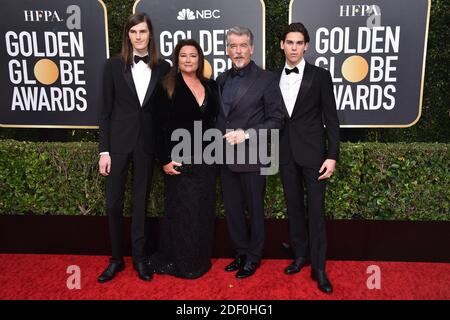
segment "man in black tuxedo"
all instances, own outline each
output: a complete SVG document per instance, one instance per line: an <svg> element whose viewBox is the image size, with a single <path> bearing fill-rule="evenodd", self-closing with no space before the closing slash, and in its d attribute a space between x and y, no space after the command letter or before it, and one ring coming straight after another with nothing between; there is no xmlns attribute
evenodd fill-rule
<svg viewBox="0 0 450 320"><path fill-rule="evenodd" d="M221 108L217 121L217 127L222 131L227 142L231 145L245 144L249 146L250 132L258 134L258 129L280 129L283 122L281 95L275 75L260 68L251 59L254 49L252 32L248 28L234 27L228 30L227 39L227 53L232 61L233 68L220 75L217 80L221 93ZM221 165L221 174L223 197L226 217L230 236L236 255L236 259L224 269L229 272L237 271L236 278L245 278L252 275L260 265L264 243L264 200L265 176L260 173L261 167L261 160L251 164L247 152L244 163L239 164L235 162ZM250 236L247 231L245 212L246 206L250 216Z"/></svg>
<svg viewBox="0 0 450 320"><path fill-rule="evenodd" d="M286 124L281 133L280 144L280 169L284 190L289 221L290 241L296 259L285 269L285 274L294 274L298 272L306 265L312 264L311 277L318 282L318 288L325 293L332 293L332 286L325 271L326 251L325 195L326 181L333 173L339 153L339 124L336 107L331 76L327 70L315 66L306 62L303 56L308 47L309 35L303 24L299 23L292 23L285 30L281 38L280 45L285 54L285 66L279 73L279 83L285 106L284 110ZM307 205L305 210L304 195L304 185L307 191Z"/></svg>
<svg viewBox="0 0 450 320"><path fill-rule="evenodd" d="M153 170L155 146L152 124L152 111L154 107L153 96L153 91L158 80L167 73L170 67L168 63L158 59L151 21L146 14L141 13L130 16L124 28L121 56L109 59L105 65L103 91L103 104L100 116L99 148L100 154L99 167L100 175L107 176L106 185L106 203L112 249L112 256L108 266L98 278L98 282L105 282L113 279L117 273L125 268L123 257L123 221L124 193L128 171L131 163L133 172L132 225L132 254L134 267L140 279L148 281L152 279L152 271L146 261L145 245L147 237L145 225L146 215L146 205L151 183Z"/></svg>

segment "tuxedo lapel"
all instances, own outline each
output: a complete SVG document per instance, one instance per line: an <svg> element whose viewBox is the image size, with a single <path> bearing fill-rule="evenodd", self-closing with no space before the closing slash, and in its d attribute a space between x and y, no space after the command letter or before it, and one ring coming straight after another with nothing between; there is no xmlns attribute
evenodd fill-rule
<svg viewBox="0 0 450 320"><path fill-rule="evenodd" d="M284 70L284 66L282 67L277 69L276 73L277 77L277 81L279 84L282 74L282 73Z"/></svg>
<svg viewBox="0 0 450 320"><path fill-rule="evenodd" d="M303 76L302 81L292 113L291 117L293 117L300 107L307 93L311 87L313 78L314 76L314 72L313 68L311 68L310 64L305 61L306 62Z"/></svg>
<svg viewBox="0 0 450 320"><path fill-rule="evenodd" d="M230 71L226 71L221 77L217 78L219 90L220 94L222 94L224 85L227 79L230 74Z"/></svg>
<svg viewBox="0 0 450 320"><path fill-rule="evenodd" d="M279 68L276 73L277 77L277 82L279 86L279 84L281 79L282 73L283 71L284 73L284 66L280 68ZM282 110L283 109L285 116L288 116L286 117L290 118L290 116L287 109L283 98L282 100L283 106Z"/></svg>
<svg viewBox="0 0 450 320"><path fill-rule="evenodd" d="M235 98L229 112L229 115L234 110L251 86L257 79L259 74L259 70L252 65L249 69L248 75L244 76L241 80L241 82Z"/></svg>
<svg viewBox="0 0 450 320"><path fill-rule="evenodd" d="M156 86L156 84L159 78L160 68L158 64L152 71L151 77L142 106L145 107L152 94Z"/></svg>
<svg viewBox="0 0 450 320"><path fill-rule="evenodd" d="M123 75L127 84L132 92L133 92L136 99L139 103L139 100L136 89L135 84L133 80L131 69L131 66L126 66L126 67L123 72Z"/></svg>
<svg viewBox="0 0 450 320"><path fill-rule="evenodd" d="M227 114L225 111L225 108L223 102L222 96L223 92L223 88L226 81L230 74L230 71L226 71L221 77L217 78L218 83L220 108L219 112L221 112L226 118Z"/></svg>

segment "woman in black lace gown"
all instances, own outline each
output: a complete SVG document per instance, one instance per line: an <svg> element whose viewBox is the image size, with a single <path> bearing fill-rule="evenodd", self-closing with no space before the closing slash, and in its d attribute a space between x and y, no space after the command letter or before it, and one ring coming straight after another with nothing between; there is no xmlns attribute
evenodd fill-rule
<svg viewBox="0 0 450 320"><path fill-rule="evenodd" d="M200 277L210 269L214 230L216 177L216 166L205 164L203 160L200 164L194 163L194 156L200 156L205 144L200 142L203 147L199 150L194 150L194 122L202 127L201 134L206 130L214 127L218 109L218 93L215 81L205 79L203 75L203 65L204 57L201 48L195 40L181 40L174 50L173 59L173 67L162 83L158 85L155 105L158 106L155 112L158 157L165 174L165 214L160 231L160 240L157 252L150 257L150 262L156 273L170 274L179 277L193 279ZM190 132L192 146L189 151L181 155L182 162L178 159L172 159L171 155L172 149L178 142L171 141L172 132L177 129L184 129ZM195 139L202 139L197 135Z"/></svg>

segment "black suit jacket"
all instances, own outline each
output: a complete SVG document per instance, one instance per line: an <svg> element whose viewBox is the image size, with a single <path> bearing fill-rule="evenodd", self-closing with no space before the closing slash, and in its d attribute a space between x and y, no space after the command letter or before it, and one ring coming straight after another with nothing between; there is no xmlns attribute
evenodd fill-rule
<svg viewBox="0 0 450 320"><path fill-rule="evenodd" d="M303 78L291 117L289 115L283 101L283 106L285 121L285 126L280 135L280 164L287 164L292 158L298 165L309 167L320 167L325 159L333 159L338 160L340 144L339 122L336 109L336 104L333 90L333 86L330 73L324 69L313 65L306 62ZM278 83L281 76L282 69L278 73Z"/></svg>
<svg viewBox="0 0 450 320"><path fill-rule="evenodd" d="M251 60L248 72L243 78L228 114L225 114L223 104L221 104L217 121L217 128L225 133L227 129L241 129L245 130L252 129L281 129L283 125L282 96L278 84L276 75L259 67ZM248 155L245 164L232 164L228 165L230 170L238 172L251 172L258 171L261 167L259 160L257 164L248 164ZM224 85L228 77L231 77L231 69L217 77L220 94L222 93ZM245 141L248 147L248 140Z"/></svg>
<svg viewBox="0 0 450 320"><path fill-rule="evenodd" d="M131 66L125 66L119 57L114 57L107 61L104 69L103 88L103 102L99 122L100 129L99 134L99 152L107 151L111 153L119 153L123 154L130 153L138 142L141 142L146 153L150 154L155 152L155 144L152 121L152 117L154 102L154 90L159 79L169 71L170 67L167 62L160 60L157 66L152 69L151 79L148 87L142 107L141 107L133 79L132 77Z"/></svg>

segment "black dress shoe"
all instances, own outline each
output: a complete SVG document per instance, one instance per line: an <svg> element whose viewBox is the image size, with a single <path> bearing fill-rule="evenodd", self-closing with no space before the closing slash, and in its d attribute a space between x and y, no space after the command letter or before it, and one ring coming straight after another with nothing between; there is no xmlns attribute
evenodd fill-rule
<svg viewBox="0 0 450 320"><path fill-rule="evenodd" d="M98 278L98 282L103 283L112 280L118 272L124 270L125 266L125 265L124 261L110 261L109 265L108 266L102 273Z"/></svg>
<svg viewBox="0 0 450 320"><path fill-rule="evenodd" d="M245 255L241 255L236 258L228 265L226 266L224 270L228 272L231 272L236 271L242 267L245 263L246 257Z"/></svg>
<svg viewBox="0 0 450 320"><path fill-rule="evenodd" d="M259 266L261 264L258 262L247 262L236 274L236 278L241 279L246 278L254 274Z"/></svg>
<svg viewBox="0 0 450 320"><path fill-rule="evenodd" d="M303 267L310 265L310 263L309 259L302 257L295 259L290 265L289 265L285 268L284 273L288 275L291 275L300 272Z"/></svg>
<svg viewBox="0 0 450 320"><path fill-rule="evenodd" d="M330 294L332 293L333 289L331 283L328 278L325 271L321 270L311 270L311 278L315 281L317 281L319 290L325 293Z"/></svg>
<svg viewBox="0 0 450 320"><path fill-rule="evenodd" d="M133 262L133 266L134 268L137 272L140 279L146 281L150 281L152 278L153 271L151 267L146 261L141 261L143 262Z"/></svg>

